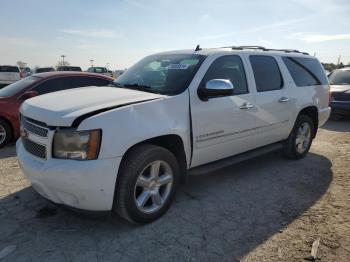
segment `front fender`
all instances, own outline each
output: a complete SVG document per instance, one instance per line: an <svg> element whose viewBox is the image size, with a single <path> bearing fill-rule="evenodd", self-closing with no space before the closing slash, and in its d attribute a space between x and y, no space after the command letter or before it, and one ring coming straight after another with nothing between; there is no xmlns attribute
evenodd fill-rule
<svg viewBox="0 0 350 262"><path fill-rule="evenodd" d="M102 138L99 158L104 158L119 157L123 156L128 149L134 145L146 140L156 137L170 134L180 136L183 142L187 160L189 163L191 150L190 133L189 102L188 92L184 92L175 96L171 96L155 100L134 104L104 112L86 119L79 125L78 130L102 129Z"/></svg>

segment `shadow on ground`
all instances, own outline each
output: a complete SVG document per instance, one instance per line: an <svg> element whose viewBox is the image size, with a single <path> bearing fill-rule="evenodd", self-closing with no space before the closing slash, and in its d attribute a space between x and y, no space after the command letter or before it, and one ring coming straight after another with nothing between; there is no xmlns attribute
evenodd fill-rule
<svg viewBox="0 0 350 262"><path fill-rule="evenodd" d="M0 160L2 159L16 156L16 149L14 144L10 144L4 147L5 148L0 148Z"/></svg>
<svg viewBox="0 0 350 262"><path fill-rule="evenodd" d="M6 261L180 261L235 261L248 253L306 212L326 191L332 181L331 163L328 159L320 155L310 153L306 158L298 161L292 161L282 158L279 153L273 153L209 174L190 177L187 185L182 186L173 206L165 216L154 223L144 226L131 225L117 218L110 217L96 218L78 215L70 211L52 208L48 202L38 195L29 187L0 200L0 248L9 245L16 245L17 249L3 260ZM43 212L43 207L49 207Z"/></svg>
<svg viewBox="0 0 350 262"><path fill-rule="evenodd" d="M327 121L325 125L320 128L324 129L329 130L329 131L342 132L350 132L350 118L346 119L347 118L342 118L338 120L331 120Z"/></svg>

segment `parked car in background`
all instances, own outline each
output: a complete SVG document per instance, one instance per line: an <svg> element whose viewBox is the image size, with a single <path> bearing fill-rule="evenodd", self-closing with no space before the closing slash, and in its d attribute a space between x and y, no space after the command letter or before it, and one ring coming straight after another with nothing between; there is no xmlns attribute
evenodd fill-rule
<svg viewBox="0 0 350 262"><path fill-rule="evenodd" d="M122 75L125 71L126 70L115 70L113 76L114 74L114 78L117 78Z"/></svg>
<svg viewBox="0 0 350 262"><path fill-rule="evenodd" d="M57 71L75 71L80 72L82 71L81 67L75 66L59 66L58 68L57 66Z"/></svg>
<svg viewBox="0 0 350 262"><path fill-rule="evenodd" d="M106 87L70 90L28 100L21 107L24 133L17 143L17 154L21 168L37 192L56 203L91 211L114 211L126 220L136 223L149 223L162 216L170 207L180 182L186 180L186 174L193 172L204 172L273 150L282 150L286 156L292 159L300 159L306 156L317 133L317 129L327 121L330 113L328 80L320 63L315 57L293 50L274 50L258 47L254 48L238 47L197 49L160 53L146 57L129 69L113 83L120 88ZM33 122L37 123L36 128L25 126Z"/></svg>
<svg viewBox="0 0 350 262"><path fill-rule="evenodd" d="M107 86L113 79L105 76L83 72L49 72L47 73L42 73L30 76L5 87L0 90L0 147L2 147L8 142L19 137L20 133L19 125L19 109L22 103L27 99L36 96L58 91L81 87L92 86ZM35 121L30 124L35 127ZM64 101L60 101L60 103L64 103Z"/></svg>
<svg viewBox="0 0 350 262"><path fill-rule="evenodd" d="M110 76L110 74L107 69L106 67L89 67L87 71L92 73L96 73L108 76Z"/></svg>
<svg viewBox="0 0 350 262"><path fill-rule="evenodd" d="M52 67L43 67L41 68L34 68L33 70L33 74L48 72L52 72L56 70Z"/></svg>
<svg viewBox="0 0 350 262"><path fill-rule="evenodd" d="M332 116L335 118L345 115L350 115L350 67L345 67L343 68L334 70L329 76L330 88L330 105L332 109Z"/></svg>
<svg viewBox="0 0 350 262"><path fill-rule="evenodd" d="M31 75L32 73L31 69L28 67L21 67L20 70L21 74L21 78L24 78Z"/></svg>
<svg viewBox="0 0 350 262"><path fill-rule="evenodd" d="M11 84L21 79L20 70L17 66L4 65L0 65L0 87L7 86L5 85Z"/></svg>

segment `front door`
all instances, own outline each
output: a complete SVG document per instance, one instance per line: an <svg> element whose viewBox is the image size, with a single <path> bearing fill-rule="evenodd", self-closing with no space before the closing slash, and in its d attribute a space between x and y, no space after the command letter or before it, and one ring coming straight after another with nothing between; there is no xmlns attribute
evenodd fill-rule
<svg viewBox="0 0 350 262"><path fill-rule="evenodd" d="M191 167L197 166L202 164L220 159L249 150L254 148L255 122L255 95L252 91L247 81L246 72L246 63L241 55L227 55L208 58L203 65L199 73L206 71L198 88L203 88L206 82L212 79L221 79L230 80L234 87L234 95L212 98L207 101L202 101L197 94L197 88L191 88L190 91L193 138L193 154Z"/></svg>

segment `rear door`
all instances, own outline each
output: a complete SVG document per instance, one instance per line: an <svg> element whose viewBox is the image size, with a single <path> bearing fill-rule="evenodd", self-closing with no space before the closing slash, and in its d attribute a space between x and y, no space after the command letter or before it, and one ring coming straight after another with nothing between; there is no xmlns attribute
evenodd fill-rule
<svg viewBox="0 0 350 262"><path fill-rule="evenodd" d="M250 63L253 76L254 76L254 84L257 92L256 95L256 105L257 109L256 114L256 138L257 146L261 146L282 140L288 137L289 130L289 126L288 124L292 115L293 105L295 105L295 101L290 96L290 86L283 76L284 72L282 71L281 60L279 56L254 54L255 55L248 55L248 59Z"/></svg>
<svg viewBox="0 0 350 262"><path fill-rule="evenodd" d="M194 86L190 87L193 147L192 167L207 163L246 151L255 147L255 109L254 105L255 101L255 95L251 88L250 82L246 72L247 65L242 54L235 55L225 55L208 57L203 64L196 77L201 82ZM230 80L234 87L234 95L212 98L207 101L202 101L198 96L198 89L204 87L207 81L213 79L221 79Z"/></svg>

